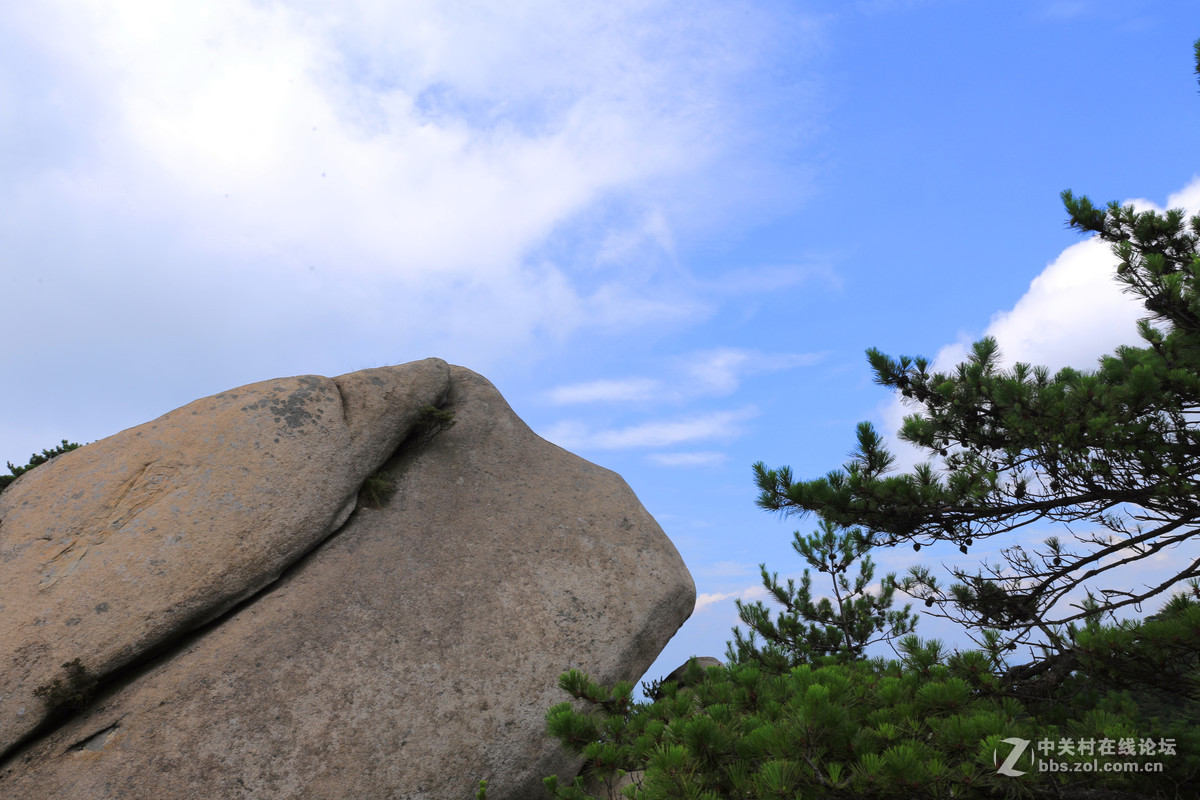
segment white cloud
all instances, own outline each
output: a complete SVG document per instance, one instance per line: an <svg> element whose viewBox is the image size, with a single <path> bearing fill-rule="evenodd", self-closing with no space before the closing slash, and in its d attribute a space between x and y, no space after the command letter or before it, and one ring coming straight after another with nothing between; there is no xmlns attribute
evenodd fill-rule
<svg viewBox="0 0 1200 800"><path fill-rule="evenodd" d="M719 348L692 354L684 358L680 371L688 378L697 393L720 395L729 395L737 390L745 376L771 372L816 364L825 356L821 353L791 354L765 354L752 350L732 348Z"/></svg>
<svg viewBox="0 0 1200 800"><path fill-rule="evenodd" d="M656 409L668 403L685 406L705 396L728 396L737 392L746 376L812 365L820 361L825 354L765 354L752 349L717 348L692 353L667 361L663 378L630 377L619 379L604 379L557 387L548 392L549 401L558 405L593 403L628 404L652 404ZM566 448L613 450L644 448L664 448L701 442L732 441L745 433L743 422L758 413L752 405L737 410L696 413L671 420L655 420L619 427L595 428L581 421L567 420L550 427L545 437ZM664 467L710 467L725 463L726 454L713 450L649 453L646 460Z"/></svg>
<svg viewBox="0 0 1200 800"><path fill-rule="evenodd" d="M586 424L575 422L563 422L551 427L543 436L567 449L594 449L611 450L669 446L698 441L723 441L735 438L742 433L742 423L757 413L754 407L746 407L738 410L710 412L680 419L648 422L621 428L592 430Z"/></svg>
<svg viewBox="0 0 1200 800"><path fill-rule="evenodd" d="M76 346L82 360L109 364L131 349L124 320L136 315L147 329L169 325L194 358L200 342L236 362L246 357L245 341L273 335L313 350L333 336L383 352L375 342L400 342L423 356L431 347L477 365L521 349L538 336L558 340L585 327L617 332L643 325L692 321L712 309L681 289L669 265L679 220L706 195L679 187L721 172L720 163L744 160L762 100L746 93L745 78L763 63L820 38L820 30L800 20L781 37L777 14L710 3L629 2L560 4L537 0L461 5L422 1L395 5L366 2L264 4L243 0L207 2L49 2L0 9L0 145L10 157L0 163L0 201L10 212L0 224L9 257L47 280L46 288L11 286L0 299L0 311L14 328L32 327L50 297L61 310L63 342L106 341L104 350ZM591 261L638 260L647 248L667 252L666 266L633 287L580 271L572 259L530 259L555 236L571 240L596 213L604 217L607 246L595 241ZM79 291L51 295L49 280ZM558 251L586 261L568 241Z"/></svg>
<svg viewBox="0 0 1200 800"><path fill-rule="evenodd" d="M562 405L599 402L616 402L643 401L652 399L662 391L661 381L645 378L629 378L621 380L600 380L554 388L549 393L551 402Z"/></svg>
<svg viewBox="0 0 1200 800"><path fill-rule="evenodd" d="M949 371L967 358L972 342L983 336L994 336L999 344L1004 365L1012 365L1018 361L1049 366L1052 371L1065 366L1093 368L1099 356L1122 344L1133 343L1137 337L1134 323L1145 311L1136 300L1123 292L1113 277L1116 261L1108 244L1093 238L1069 246L1034 279L1026 292L1011 309L995 313L981 336L962 333L957 341L940 349L933 361L934 370Z"/></svg>
<svg viewBox="0 0 1200 800"><path fill-rule="evenodd" d="M606 449L620 449L640 447L660 447L695 441L726 440L734 438L741 433L741 423L757 413L751 406L742 410L714 412L680 420L649 422L615 430L603 431L593 434L592 439L595 446Z"/></svg>
<svg viewBox="0 0 1200 800"><path fill-rule="evenodd" d="M733 600L752 601L767 597L767 591L761 585L757 585L733 592L723 593L698 593L694 613L698 613L708 607Z"/></svg>
<svg viewBox="0 0 1200 800"><path fill-rule="evenodd" d="M1007 365L1018 361L1045 365L1054 370L1065 366L1094 367L1099 356L1122 344L1136 341L1136 320L1146 312L1137 299L1123 292L1114 278L1116 259L1107 243L1094 238L1068 247L1037 277L1012 309L994 316L985 333L999 341Z"/></svg>
<svg viewBox="0 0 1200 800"><path fill-rule="evenodd" d="M738 387L744 367L751 357L747 351L730 348L722 348L691 356L683 371L706 393L722 395L733 393Z"/></svg>
<svg viewBox="0 0 1200 800"><path fill-rule="evenodd" d="M811 263L774 265L737 268L701 283L706 290L722 294L759 294L773 292L811 282L819 282L832 289L842 289L843 280L830 265L828 257L814 258Z"/></svg>
<svg viewBox="0 0 1200 800"><path fill-rule="evenodd" d="M1191 182L1179 191L1168 196L1166 207L1170 209L1179 208L1186 209L1190 215L1200 214L1200 174L1193 176Z"/></svg>
<svg viewBox="0 0 1200 800"><path fill-rule="evenodd" d="M658 208L651 208L645 212L635 224L628 228L609 232L602 242L596 257L598 263L630 263L639 258L653 257L653 253L661 253L673 261L676 249L672 227L662 210Z"/></svg>
<svg viewBox="0 0 1200 800"><path fill-rule="evenodd" d="M691 467L714 466L724 463L727 457L724 453L713 451L699 451L695 452L659 453L648 455L649 460L660 465L670 467Z"/></svg>
<svg viewBox="0 0 1200 800"><path fill-rule="evenodd" d="M690 141L670 153L665 141L685 133L665 116L634 118L650 88L631 81L619 97L600 96L589 70L544 81L520 66L499 70L503 56L525 67L563 54L535 47L523 59L510 52L528 32L528 20L507 27L498 13L451 17L433 10L350 22L277 6L264 8L227 0L216 4L165 4L157 19L144 20L142 4L118 5L88 55L116 87L122 135L137 149L140 164L189 206L210 201L203 223L210 242L239 253L251 245L299 248L342 271L413 276L450 272L486 277L508 269L529 245L604 192L635 178L668 174L703 157ZM400 60L347 47L363 32L347 26L370 23L395 33ZM490 48L476 26L481 18L496 18ZM430 109L421 99L432 92L446 99L446 110ZM541 103L542 92L560 91L564 100ZM527 116L549 116L542 125L523 127ZM460 45L480 63L454 59ZM355 75L365 59L378 74ZM503 103L512 101L520 111L504 111ZM645 141L634 150L631 136ZM557 75L550 62L538 65Z"/></svg>
<svg viewBox="0 0 1200 800"><path fill-rule="evenodd" d="M711 306L704 302L679 293L668 285L654 287L622 285L614 282L601 285L583 300L583 319L589 321L591 325L606 332L625 332L652 321L657 327L669 327L703 318L711 313Z"/></svg>
<svg viewBox="0 0 1200 800"><path fill-rule="evenodd" d="M682 403L704 396L727 396L736 392L746 376L814 365L825 357L825 353L787 354L766 354L750 349L718 348L688 354L674 359L665 366L666 378L651 378L634 376L618 379L603 379L557 387L548 392L549 401L559 405L609 402L620 403L653 401L657 403L670 402Z"/></svg>

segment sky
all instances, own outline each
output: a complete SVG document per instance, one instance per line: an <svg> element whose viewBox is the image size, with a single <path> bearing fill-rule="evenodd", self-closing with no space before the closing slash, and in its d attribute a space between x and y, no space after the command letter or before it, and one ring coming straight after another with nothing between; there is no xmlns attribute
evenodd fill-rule
<svg viewBox="0 0 1200 800"><path fill-rule="evenodd" d="M790 537L816 523L757 510L750 464L790 465L799 478L820 476L845 462L862 419L894 433L904 411L872 378L863 351L929 356L948 368L977 337L995 335L1008 359L1086 368L1118 344L1135 342L1140 307L1115 287L1108 248L1067 229L1059 192L1200 212L1200 102L1191 58L1200 12L1193 0L1023 0L999 5L958 0L487 2L41 1L0 7L0 310L9 343L0 353L0 460L19 464L62 439L91 442L218 391L278 376L344 373L436 355L486 375L536 433L622 475L676 545L697 582L698 608L645 677L664 675L691 655L723 655L740 599L759 598L759 563L787 578L802 571ZM876 553L879 574L930 561L907 550ZM957 641L954 627L927 617L917 633Z"/></svg>

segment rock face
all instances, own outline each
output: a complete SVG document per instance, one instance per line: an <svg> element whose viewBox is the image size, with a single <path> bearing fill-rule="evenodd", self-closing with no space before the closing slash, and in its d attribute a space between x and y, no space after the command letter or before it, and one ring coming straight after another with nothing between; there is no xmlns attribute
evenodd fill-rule
<svg viewBox="0 0 1200 800"><path fill-rule="evenodd" d="M0 557L3 729L9 752L0 766L0 798L470 798L479 779L489 779L489 798L540 797L542 775L570 773L578 765L544 735L544 710L565 697L555 682L564 669L579 668L604 681L637 680L692 609L695 588L677 552L621 479L538 438L512 412L493 386L474 373L433 360L328 378L308 377L266 382L208 398L32 470L0 496ZM85 709L33 731L45 713L33 689L65 675L59 666L73 659L107 679ZM383 464L394 478L396 494L381 508L352 508L360 483ZM454 426L430 436L421 426L421 409L432 405L454 413Z"/></svg>
<svg viewBox="0 0 1200 800"><path fill-rule="evenodd" d="M355 373L335 379L311 376L262 382L201 399L153 421L64 455L20 478L0 498L0 753L44 721L43 704L32 692L60 675L60 664L75 658L97 673L108 674L219 615L261 589L346 520L362 480L382 464L416 425L420 407L441 403L449 390L449 366L429 360L399 367Z"/></svg>
<svg viewBox="0 0 1200 800"><path fill-rule="evenodd" d="M664 682L671 681L675 682L679 687L687 686L687 674L690 664L689 660L671 672L664 678ZM701 670L706 670L710 667L715 666L724 666L723 662L715 657L705 656L694 657L694 659Z"/></svg>

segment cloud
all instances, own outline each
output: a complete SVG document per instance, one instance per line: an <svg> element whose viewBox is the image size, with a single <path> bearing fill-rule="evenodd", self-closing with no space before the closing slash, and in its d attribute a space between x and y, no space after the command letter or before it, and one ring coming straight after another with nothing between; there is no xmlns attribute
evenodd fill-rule
<svg viewBox="0 0 1200 800"><path fill-rule="evenodd" d="M675 238L672 227L662 210L658 208L652 208L645 211L633 226L607 233L596 255L597 263L630 263L639 258L654 258L656 254L661 254L673 261L675 257Z"/></svg>
<svg viewBox="0 0 1200 800"><path fill-rule="evenodd" d="M560 405L600 402L622 402L651 400L662 390L661 381L645 378L629 378L621 380L600 380L554 388L549 393L550 402Z"/></svg>
<svg viewBox="0 0 1200 800"><path fill-rule="evenodd" d="M660 420L619 428L592 430L582 422L563 422L551 427L543 436L567 449L591 449L612 450L663 447L698 441L726 441L742 434L741 423L757 414L755 407L749 406L736 410L711 412L673 420Z"/></svg>
<svg viewBox="0 0 1200 800"><path fill-rule="evenodd" d="M648 455L649 460L660 465L670 467L691 467L714 466L722 464L726 459L726 454L714 451L700 451L696 452L660 453Z"/></svg>
<svg viewBox="0 0 1200 800"><path fill-rule="evenodd" d="M601 194L634 179L670 173L700 161L707 146L683 130L674 113L643 115L645 104L672 65L651 60L630 43L603 42L615 52L607 56L585 47L581 64L564 71L555 68L572 38L592 33L582 20L563 31L565 40L552 47L526 16L489 12L457 16L429 4L399 13L374 13L353 4L339 19L296 7L262 6L226 0L211 5L165 4L147 20L139 4L115 4L113 13L96 14L97 38L83 41L79 56L112 82L115 123L107 133L135 149L142 180L192 207L200 204L208 244L239 254L247 247L302 249L311 257L351 273L417 276L449 272L487 278L509 268L528 246ZM621 54L646 65L645 83L631 78L618 90L599 84L597 71ZM394 38L386 43L362 28L370 24ZM492 22L490 41L478 26Z"/></svg>
<svg viewBox="0 0 1200 800"><path fill-rule="evenodd" d="M842 279L823 257L810 263L741 267L701 282L701 286L708 291L721 294L758 294L774 292L812 282L819 282L832 289L841 289L843 285Z"/></svg>
<svg viewBox="0 0 1200 800"><path fill-rule="evenodd" d="M688 378L693 391L704 394L727 395L736 391L744 378L749 375L767 373L816 364L825 357L823 353L789 354L765 354L752 350L732 348L719 348L692 354L683 360L680 371Z"/></svg>
<svg viewBox="0 0 1200 800"><path fill-rule="evenodd" d="M747 376L813 365L825 357L822 353L798 354L765 354L756 350L726 347L699 351L667 360L662 378L634 376L617 379L603 379L555 387L546 396L554 405L619 404L619 412L628 414L629 406L651 406L657 409L669 403L685 407L704 397L727 396L736 393ZM702 442L729 442L745 434L744 422L758 413L754 406L745 406L735 410L696 412L668 420L653 420L617 427L610 425L600 427L578 420L563 420L552 426L542 435L566 449L622 450L648 448L665 448ZM660 466L674 468L714 467L726 462L726 454L716 449L648 453L647 460Z"/></svg>
<svg viewBox="0 0 1200 800"><path fill-rule="evenodd" d="M631 2L560 4L537 0L460 5L420 1L401 6L366 2L264 4L242 0L205 3L50 2L8 5L0 14L0 145L9 156L0 165L0 201L9 212L0 224L8 258L45 283L6 287L0 311L14 329L37 326L39 309L54 304L67 324L46 345L74 346L80 361L114 369L142 338L124 321L137 318L143 330L171 329L180 346L146 354L150 361L213 359L258 375L264 367L244 364L264 337L261 354L316 350L358 349L366 360L390 359L397 342L423 356L431 348L476 365L504 357L535 339L558 341L584 328L611 331L697 319L712 308L680 288L670 263L680 224L714 195L693 190L754 151L766 164L772 149L755 121L791 88L746 88L758 67L821 39L819 27L794 16L782 36L779 16L764 8L731 9L720 3ZM647 249L665 253L664 266L626 287L610 273L624 259L639 263ZM605 220L601 241L585 236L597 215Z"/></svg>
<svg viewBox="0 0 1200 800"><path fill-rule="evenodd" d="M1200 214L1200 175L1194 175L1191 181L1181 190L1168 196L1166 207L1170 209L1179 208L1186 209L1190 215ZM1142 201L1144 205L1150 205L1147 201Z"/></svg>
<svg viewBox="0 0 1200 800"><path fill-rule="evenodd" d="M694 613L699 613L705 608L732 600L751 601L767 597L767 589L759 585L732 592L724 593L698 593Z"/></svg>
<svg viewBox="0 0 1200 800"><path fill-rule="evenodd" d="M548 392L549 401L558 405L609 402L653 401L682 403L704 396L727 396L736 392L744 379L749 376L813 365L825 358L825 353L783 354L765 354L755 350L726 347L694 352L671 360L664 368L670 377L658 379L634 376L618 379L605 379L557 387Z"/></svg>

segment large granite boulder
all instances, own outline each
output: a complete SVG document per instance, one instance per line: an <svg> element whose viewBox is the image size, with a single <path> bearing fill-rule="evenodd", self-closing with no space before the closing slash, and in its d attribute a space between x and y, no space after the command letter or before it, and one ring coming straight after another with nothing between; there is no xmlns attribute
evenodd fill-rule
<svg viewBox="0 0 1200 800"><path fill-rule="evenodd" d="M64 662L76 658L97 675L110 674L216 617L275 580L283 570L330 535L350 515L359 487L419 424L420 408L444 402L449 389L449 366L437 359L355 373L334 379L312 376L266 381L198 400L155 420L64 455L24 475L0 496L0 754L45 720L43 703L32 695L36 687L53 682Z"/></svg>
<svg viewBox="0 0 1200 800"><path fill-rule="evenodd" d="M673 546L620 478L536 437L483 377L433 359L329 379L310 377L266 382L202 400L147 424L69 453L27 474L0 496L0 686L7 757L0 764L0 798L470 798L479 779L488 779L490 799L540 797L542 775L569 773L579 765L544 734L544 711L565 697L555 684L561 671L577 667L604 681L637 680L693 608L694 585ZM101 679L99 693L83 708L47 722L35 688L70 678L59 666L74 659ZM396 492L382 507L353 509L358 487L383 464ZM454 414L454 426L434 434L421 412L433 406Z"/></svg>

